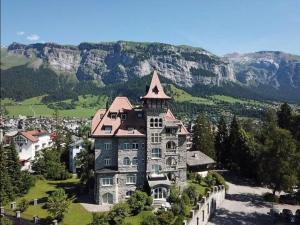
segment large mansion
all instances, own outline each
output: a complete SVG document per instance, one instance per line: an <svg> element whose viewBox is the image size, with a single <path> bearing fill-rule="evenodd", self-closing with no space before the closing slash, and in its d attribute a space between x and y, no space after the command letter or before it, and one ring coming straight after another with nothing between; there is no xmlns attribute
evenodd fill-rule
<svg viewBox="0 0 300 225"><path fill-rule="evenodd" d="M150 86L145 96L141 98L143 105L139 107L134 107L126 97L116 97L110 107L106 109L100 109L95 115L92 121L92 129L91 134L95 141L95 201L99 204L111 204L116 203L128 197L138 188L145 186L149 187L155 203L159 204L165 202L168 195L171 184L176 184L180 187L184 186L186 182L186 172L187 166L186 157L188 132L181 121L175 118L168 106L168 102L171 98L166 95L156 72L154 72Z"/></svg>

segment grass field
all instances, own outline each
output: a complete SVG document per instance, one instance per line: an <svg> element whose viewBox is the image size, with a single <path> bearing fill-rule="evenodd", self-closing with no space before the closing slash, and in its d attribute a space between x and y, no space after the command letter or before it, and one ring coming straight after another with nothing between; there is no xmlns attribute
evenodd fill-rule
<svg viewBox="0 0 300 225"><path fill-rule="evenodd" d="M16 117L20 115L31 116L42 116L49 117L53 116L55 110L50 108L46 105L41 102L42 96L27 99L21 102L17 102L11 99L1 99L1 106L4 106L10 117ZM69 117L88 118L94 115L97 110L104 107L108 98L107 96L96 96L89 95L85 96L79 96L78 101L75 101L75 109L59 110L59 116L64 117ZM72 101L70 100L66 100L63 102L69 103Z"/></svg>
<svg viewBox="0 0 300 225"><path fill-rule="evenodd" d="M233 104L237 103L241 104L245 104L257 106L262 106L263 104L263 103L258 101L252 100L246 100L235 98L230 96L218 95L213 95L209 97L211 98L211 99L215 101L220 101Z"/></svg>
<svg viewBox="0 0 300 225"><path fill-rule="evenodd" d="M124 223L127 224L125 223L130 223L132 225L140 225L144 219L153 214L151 211L142 211L142 212L135 216L131 216L124 219Z"/></svg>
<svg viewBox="0 0 300 225"><path fill-rule="evenodd" d="M8 53L6 48L1 48L1 69L8 69L12 67L17 66L24 65L32 61L30 60L32 59L26 58L26 57L19 54L10 54Z"/></svg>
<svg viewBox="0 0 300 225"><path fill-rule="evenodd" d="M16 199L17 204L23 198L29 201L31 201L36 198L44 200L48 197L49 193L50 193L59 187L73 187L77 185L80 180L73 178L68 180L60 181L37 180L36 185L32 188L30 190L24 197ZM63 225L86 225L90 223L92 219L92 214L84 209L79 203L73 202L70 206L68 211L65 215L64 220L58 224ZM41 204L34 206L31 204L26 211L22 213L22 217L27 219L32 220L33 216L37 215L41 219L49 217L47 210L43 208ZM7 209L10 206L6 206Z"/></svg>

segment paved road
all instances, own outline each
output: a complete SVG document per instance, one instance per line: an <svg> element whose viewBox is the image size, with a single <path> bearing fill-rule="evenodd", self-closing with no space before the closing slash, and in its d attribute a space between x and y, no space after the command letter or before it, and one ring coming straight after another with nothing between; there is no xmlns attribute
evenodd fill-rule
<svg viewBox="0 0 300 225"><path fill-rule="evenodd" d="M221 208L217 210L215 215L208 224L211 225L265 225L273 224L272 223L271 217L267 214L272 206L272 204L264 202L260 194L270 191L267 189L253 186L249 185L249 182L241 182L239 179L230 177L231 178L227 178L229 187L229 190L223 203Z"/></svg>

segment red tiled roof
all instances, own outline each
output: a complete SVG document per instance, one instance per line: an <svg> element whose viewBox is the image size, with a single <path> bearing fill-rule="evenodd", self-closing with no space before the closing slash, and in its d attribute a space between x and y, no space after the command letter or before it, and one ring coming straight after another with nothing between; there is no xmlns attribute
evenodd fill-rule
<svg viewBox="0 0 300 225"><path fill-rule="evenodd" d="M112 136L114 135L119 136L144 136L145 129L144 118L137 118L137 113L134 109L127 97L116 97L108 110L99 110L95 115L92 121L92 136ZM111 132L106 134L105 130L105 126L111 126ZM126 120L121 120L120 113L126 113ZM115 119L113 119L110 117L112 113L116 113L117 115ZM128 128L134 129L129 133ZM102 117L100 116L102 113Z"/></svg>
<svg viewBox="0 0 300 225"><path fill-rule="evenodd" d="M48 134L48 132L44 130L33 130L29 131L21 132L20 134L29 140L33 142L37 142L38 140L38 136L45 135L43 134Z"/></svg>
<svg viewBox="0 0 300 225"><path fill-rule="evenodd" d="M167 96L164 91L158 76L156 71L154 71L152 77L151 83L147 94L143 97L141 98L144 99L171 99L171 97Z"/></svg>

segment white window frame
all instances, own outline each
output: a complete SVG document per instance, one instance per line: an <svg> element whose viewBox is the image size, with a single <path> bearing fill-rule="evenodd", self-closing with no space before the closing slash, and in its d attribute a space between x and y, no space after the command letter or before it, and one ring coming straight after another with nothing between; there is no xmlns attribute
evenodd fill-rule
<svg viewBox="0 0 300 225"><path fill-rule="evenodd" d="M131 161L129 157L124 157L123 160L123 165L128 166L132 165L131 164ZM128 161L127 162L127 160L128 160Z"/></svg>
<svg viewBox="0 0 300 225"><path fill-rule="evenodd" d="M104 150L111 150L112 148L112 143L111 142L107 142L105 143L104 144Z"/></svg>
<svg viewBox="0 0 300 225"><path fill-rule="evenodd" d="M123 149L126 150L130 150L131 148L131 143L123 143Z"/></svg>
<svg viewBox="0 0 300 225"><path fill-rule="evenodd" d="M162 169L161 165L157 164L153 164L152 166L152 170L153 172L152 173L156 175L162 174L161 173Z"/></svg>
<svg viewBox="0 0 300 225"><path fill-rule="evenodd" d="M102 178L101 179L101 186L113 186L113 177L104 177Z"/></svg>
<svg viewBox="0 0 300 225"><path fill-rule="evenodd" d="M161 134L159 133L151 133L151 143L161 143Z"/></svg>
<svg viewBox="0 0 300 225"><path fill-rule="evenodd" d="M104 129L106 134L110 134L112 131L112 126L104 126Z"/></svg>
<svg viewBox="0 0 300 225"><path fill-rule="evenodd" d="M138 150L139 148L139 143L132 143L132 149L134 150Z"/></svg>
<svg viewBox="0 0 300 225"><path fill-rule="evenodd" d="M162 156L162 152L160 148L153 148L151 152L151 157L154 158L161 158Z"/></svg>
<svg viewBox="0 0 300 225"><path fill-rule="evenodd" d="M137 175L135 174L128 174L126 177L126 184L136 184L137 179Z"/></svg>
<svg viewBox="0 0 300 225"><path fill-rule="evenodd" d="M105 158L104 161L104 165L107 166L111 166L111 158Z"/></svg>

